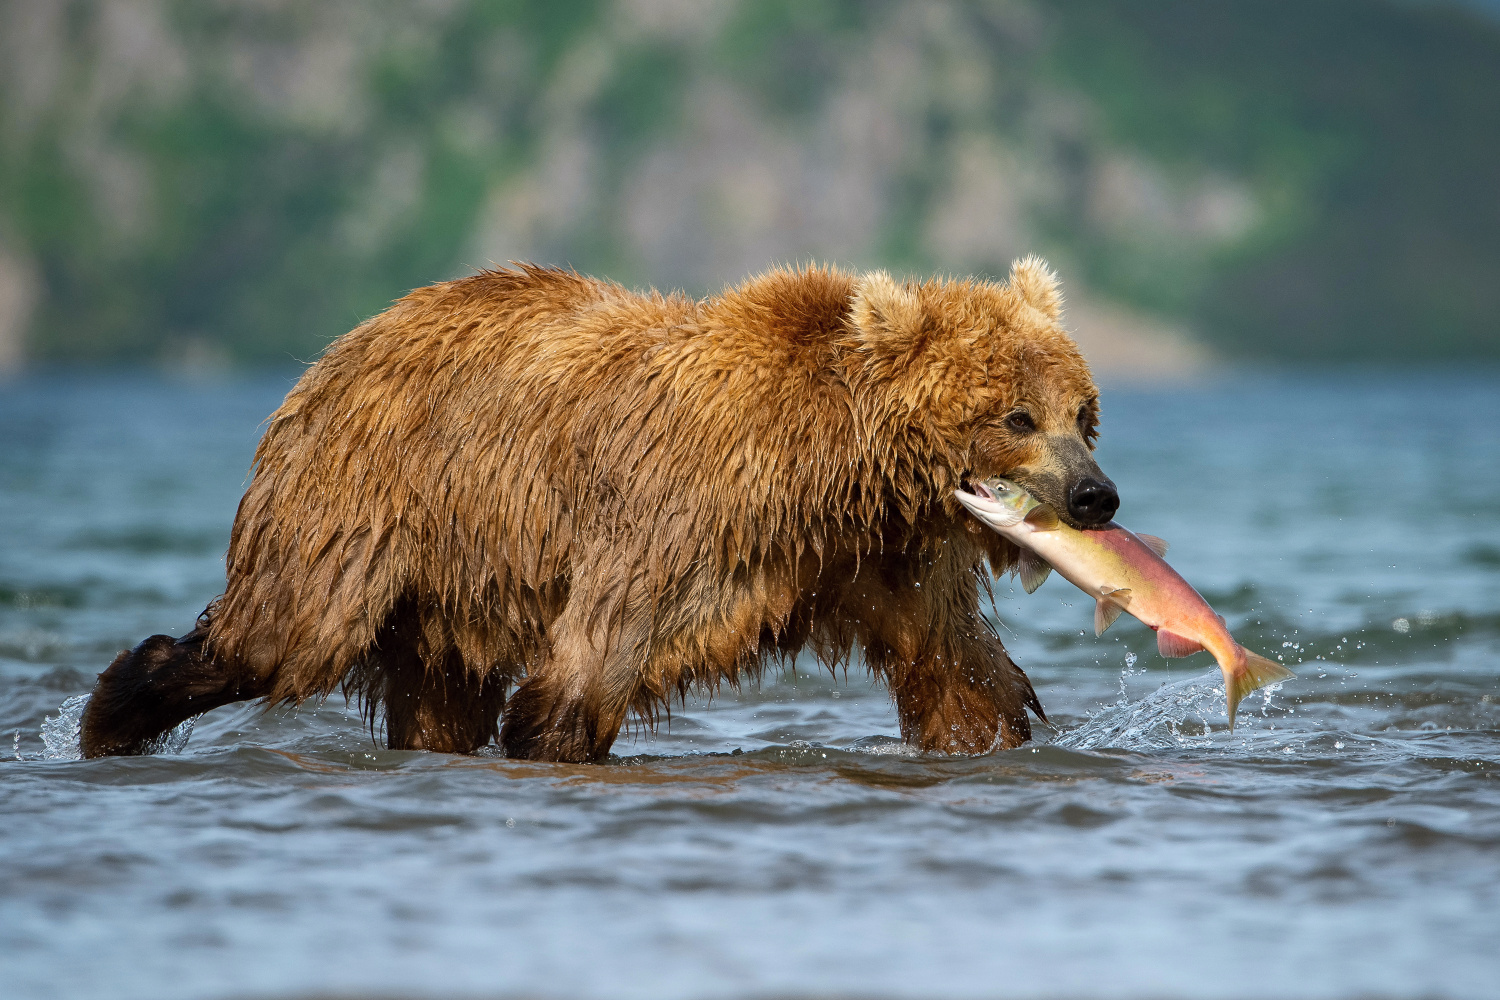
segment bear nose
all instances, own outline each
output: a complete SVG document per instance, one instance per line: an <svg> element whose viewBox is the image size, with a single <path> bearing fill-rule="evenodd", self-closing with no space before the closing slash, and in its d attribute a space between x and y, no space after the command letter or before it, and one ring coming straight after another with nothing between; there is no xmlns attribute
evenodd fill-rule
<svg viewBox="0 0 1500 1000"><path fill-rule="evenodd" d="M1091 477L1085 477L1073 485L1068 500L1070 514L1080 523L1088 525L1101 525L1110 521L1119 507L1119 497L1116 489L1112 483Z"/></svg>

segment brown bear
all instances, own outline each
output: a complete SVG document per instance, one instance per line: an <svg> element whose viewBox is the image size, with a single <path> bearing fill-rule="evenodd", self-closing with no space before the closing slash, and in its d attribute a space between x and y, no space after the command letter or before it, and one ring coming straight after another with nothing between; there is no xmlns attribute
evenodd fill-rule
<svg viewBox="0 0 1500 1000"><path fill-rule="evenodd" d="M903 739L930 752L976 753L1029 740L1028 708L1045 719L1033 690L981 613L980 589L1018 553L954 502L954 488L981 477L1008 475L1080 528L1110 521L1119 497L1092 458L1099 399L1087 366L1059 324L1060 291L1043 261L1017 261L1006 284L975 280L899 283L882 271L856 276L830 267L773 270L711 300L633 291L575 273L526 265L420 288L330 345L271 418L232 529L225 591L182 639L159 634L120 654L100 677L81 724L85 756L150 752L168 730L196 714L242 699L291 704L343 690L363 703L373 726L382 708L389 747L471 753L496 739L510 757L582 762L603 760L630 712L650 726L673 698L758 676L765 663L808 649L825 665L846 664L855 651L891 687Z"/></svg>

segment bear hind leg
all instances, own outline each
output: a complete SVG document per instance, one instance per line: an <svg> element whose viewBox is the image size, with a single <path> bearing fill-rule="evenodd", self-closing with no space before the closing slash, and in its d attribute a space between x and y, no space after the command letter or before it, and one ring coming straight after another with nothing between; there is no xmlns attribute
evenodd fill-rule
<svg viewBox="0 0 1500 1000"><path fill-rule="evenodd" d="M80 749L85 758L150 754L158 750L161 737L185 720L224 705L265 696L270 692L272 676L263 676L242 663L214 659L205 646L212 606L192 631L178 639L165 634L152 635L130 650L122 651L99 677L80 723Z"/></svg>
<svg viewBox="0 0 1500 1000"><path fill-rule="evenodd" d="M365 652L357 666L344 678L344 695L359 702L373 729L383 713L386 746L391 749L471 754L497 739L499 717L509 690L510 674L497 664L485 670L473 670L458 648L448 620L429 603L409 598L397 602L379 633L379 642Z"/></svg>
<svg viewBox="0 0 1500 1000"><path fill-rule="evenodd" d="M391 749L420 750L447 753L471 754L498 738L498 722L508 691L508 682L498 669L479 677L469 671L457 650L449 650L439 663L427 663L415 656L403 657L399 663L386 665L381 700L384 704L387 746Z"/></svg>

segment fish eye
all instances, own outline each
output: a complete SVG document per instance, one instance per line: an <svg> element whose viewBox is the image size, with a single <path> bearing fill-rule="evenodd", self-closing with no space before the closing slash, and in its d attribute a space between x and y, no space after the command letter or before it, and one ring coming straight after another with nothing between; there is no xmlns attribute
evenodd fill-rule
<svg viewBox="0 0 1500 1000"><path fill-rule="evenodd" d="M1036 425L1030 414L1024 411L1016 411L1005 417L1005 423L1010 429L1020 433L1029 433L1036 431Z"/></svg>

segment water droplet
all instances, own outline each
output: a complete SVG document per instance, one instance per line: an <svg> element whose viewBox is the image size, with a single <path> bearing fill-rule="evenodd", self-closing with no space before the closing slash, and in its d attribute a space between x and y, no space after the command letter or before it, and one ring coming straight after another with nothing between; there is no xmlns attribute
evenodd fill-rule
<svg viewBox="0 0 1500 1000"><path fill-rule="evenodd" d="M514 828L516 824L514 818L507 818L506 823L506 828Z"/></svg>
<svg viewBox="0 0 1500 1000"><path fill-rule="evenodd" d="M1125 660L1127 668L1133 668L1138 660L1137 656L1132 652L1127 652L1125 655Z"/></svg>

